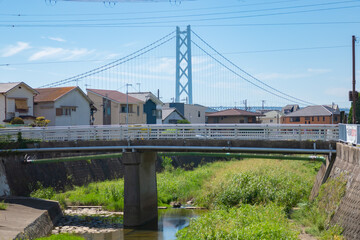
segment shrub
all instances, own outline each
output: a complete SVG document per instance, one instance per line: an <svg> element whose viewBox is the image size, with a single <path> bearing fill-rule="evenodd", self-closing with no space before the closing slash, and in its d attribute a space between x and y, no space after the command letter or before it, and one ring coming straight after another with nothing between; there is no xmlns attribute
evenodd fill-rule
<svg viewBox="0 0 360 240"><path fill-rule="evenodd" d="M189 227L180 230L177 234L178 240L189 239L237 239L256 240L261 239L265 240L282 239L297 239L298 232L292 230L284 212L282 208L274 204L254 206L245 204L236 208L213 210L195 219L191 220Z"/></svg>
<svg viewBox="0 0 360 240"><path fill-rule="evenodd" d="M4 204L4 201L1 201L0 204L0 210L6 210L8 206L5 202Z"/></svg>
<svg viewBox="0 0 360 240"><path fill-rule="evenodd" d="M24 123L23 119L19 117L17 117L13 118L10 122L10 124L14 125L15 124L24 124Z"/></svg>
<svg viewBox="0 0 360 240"><path fill-rule="evenodd" d="M51 121L44 118L46 117L41 116L39 117L37 117L31 125L31 126L36 127L46 127L50 122Z"/></svg>
<svg viewBox="0 0 360 240"><path fill-rule="evenodd" d="M82 237L71 234L59 234L57 235L52 235L48 237L38 238L35 240L84 240L84 238Z"/></svg>
<svg viewBox="0 0 360 240"><path fill-rule="evenodd" d="M336 235L338 239L341 239L342 228L336 225L331 227L330 221L335 212L339 205L341 200L345 193L346 189L346 184L347 182L345 177L341 175L337 178L331 178L324 184L321 187L318 195L313 202L307 203L299 204L300 210L296 211L292 215L293 218L297 220L302 224L309 227L306 231L312 235L319 236L323 239L333 239Z"/></svg>

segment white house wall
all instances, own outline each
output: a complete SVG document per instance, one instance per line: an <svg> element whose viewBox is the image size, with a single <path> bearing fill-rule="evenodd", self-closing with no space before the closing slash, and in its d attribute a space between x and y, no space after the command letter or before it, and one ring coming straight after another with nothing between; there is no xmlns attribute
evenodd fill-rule
<svg viewBox="0 0 360 240"><path fill-rule="evenodd" d="M204 124L205 122L205 115L206 107L195 105L185 104L184 107L184 117L189 121L194 124ZM199 115L199 111L200 113L200 118Z"/></svg>
<svg viewBox="0 0 360 240"><path fill-rule="evenodd" d="M14 112L15 114L15 103L14 99L19 98L27 98L28 112L26 113L22 113L19 115L29 115L33 116L34 114L33 105L34 107L33 96L33 92L29 90L29 89L25 87L20 85L21 87L20 89L19 86L18 86L8 92L7 92L6 96L7 100L6 99L7 104L6 108L7 112Z"/></svg>
<svg viewBox="0 0 360 240"><path fill-rule="evenodd" d="M72 111L71 115L67 115L57 116L56 115L55 126L61 126L84 125L89 125L90 123L90 106L89 102L85 99L81 93L76 90L74 90L66 94L56 101L55 100L54 108L61 108L61 106L76 106L76 111Z"/></svg>
<svg viewBox="0 0 360 240"><path fill-rule="evenodd" d="M5 96L1 94L0 95L0 123L4 123L3 120L5 120Z"/></svg>
<svg viewBox="0 0 360 240"><path fill-rule="evenodd" d="M40 116L44 117L48 120L50 120L50 124L49 122L48 126L55 126L56 120L55 122L56 113L53 102L46 102L42 103L35 103L34 108L34 114L36 117L40 117Z"/></svg>

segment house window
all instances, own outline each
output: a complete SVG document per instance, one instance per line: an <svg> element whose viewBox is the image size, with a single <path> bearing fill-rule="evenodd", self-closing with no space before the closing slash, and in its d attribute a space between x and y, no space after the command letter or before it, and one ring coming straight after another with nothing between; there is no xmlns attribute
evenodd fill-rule
<svg viewBox="0 0 360 240"><path fill-rule="evenodd" d="M127 106L126 104L121 104L121 113L126 113L127 111L126 112ZM132 105L128 105L129 109L128 108L128 113L133 113L133 106Z"/></svg>
<svg viewBox="0 0 360 240"><path fill-rule="evenodd" d="M319 121L319 115L317 118L317 121Z"/></svg>
<svg viewBox="0 0 360 240"><path fill-rule="evenodd" d="M71 112L76 112L76 107L71 106L67 106L67 107L56 108L56 116L63 116L61 115L67 116L71 116Z"/></svg>
<svg viewBox="0 0 360 240"><path fill-rule="evenodd" d="M202 112L198 111L198 117L201 117L201 113Z"/></svg>
<svg viewBox="0 0 360 240"><path fill-rule="evenodd" d="M156 118L158 119L162 119L162 110L156 110Z"/></svg>
<svg viewBox="0 0 360 240"><path fill-rule="evenodd" d="M290 120L290 122L300 122L300 117L291 117Z"/></svg>
<svg viewBox="0 0 360 240"><path fill-rule="evenodd" d="M312 117L312 121L314 121L314 117Z"/></svg>
<svg viewBox="0 0 360 240"><path fill-rule="evenodd" d="M325 122L325 116L323 116L323 122Z"/></svg>
<svg viewBox="0 0 360 240"><path fill-rule="evenodd" d="M310 120L310 117L305 117L305 120Z"/></svg>
<svg viewBox="0 0 360 240"><path fill-rule="evenodd" d="M156 117L156 110L154 108L152 111L152 116Z"/></svg>
<svg viewBox="0 0 360 240"><path fill-rule="evenodd" d="M139 106L137 106L137 116L139 116L140 110Z"/></svg>
<svg viewBox="0 0 360 240"><path fill-rule="evenodd" d="M336 115L334 120L337 121L338 121L338 117Z"/></svg>
<svg viewBox="0 0 360 240"><path fill-rule="evenodd" d="M27 99L15 99L15 111L20 113L24 113L28 112L28 110Z"/></svg>

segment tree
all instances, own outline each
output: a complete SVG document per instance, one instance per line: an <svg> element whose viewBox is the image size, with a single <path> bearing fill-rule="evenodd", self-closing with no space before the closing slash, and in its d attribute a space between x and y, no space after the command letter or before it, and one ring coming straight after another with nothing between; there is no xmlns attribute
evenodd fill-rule
<svg viewBox="0 0 360 240"><path fill-rule="evenodd" d="M177 124L191 124L189 123L191 122L186 119L181 119L183 120L179 120L178 119Z"/></svg>
<svg viewBox="0 0 360 240"><path fill-rule="evenodd" d="M360 94L359 92L358 98L356 102L356 120L358 124L360 121ZM353 110L352 109L352 105L351 105L348 117L348 123L353 123L352 121L352 117L353 113L352 115Z"/></svg>

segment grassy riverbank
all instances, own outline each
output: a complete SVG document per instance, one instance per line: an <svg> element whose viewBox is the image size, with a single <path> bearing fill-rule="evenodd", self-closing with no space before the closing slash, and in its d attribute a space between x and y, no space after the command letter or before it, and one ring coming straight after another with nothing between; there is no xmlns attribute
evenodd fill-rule
<svg viewBox="0 0 360 240"><path fill-rule="evenodd" d="M168 206L171 201L179 201L183 203L189 200L194 200L196 205L208 208L209 212L192 221L189 227L182 230L178 233L179 239L296 239L299 232L299 224L310 226L315 224L319 226L309 232L325 239L332 239L331 237L340 233L342 229L334 228L327 229L328 225L328 218L317 219L320 223L304 219L309 216L308 212L321 208L320 201L309 203L308 198L317 172L320 167L321 162L255 159L246 159L239 161L218 162L204 165L191 171L186 171L182 169L173 169L168 162L165 172L157 174L158 194L159 206ZM124 191L123 179L94 183L62 193L56 193L50 188L42 188L32 193L32 197L43 197L58 200L63 205L101 205L108 210L123 211L123 197ZM295 224L289 221L292 209L298 205L307 207L302 207L295 217Z"/></svg>

